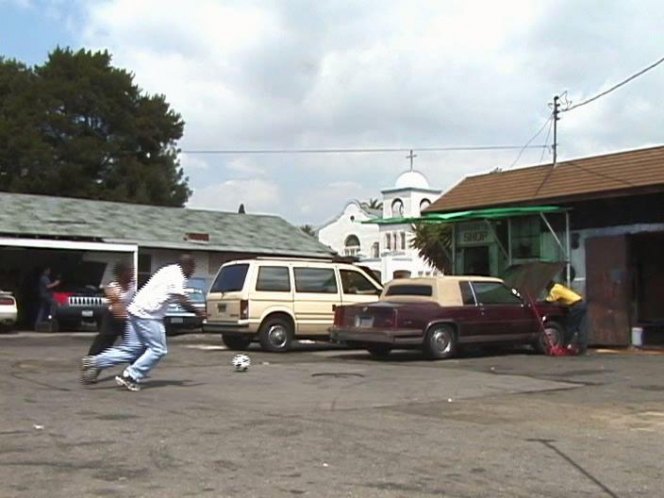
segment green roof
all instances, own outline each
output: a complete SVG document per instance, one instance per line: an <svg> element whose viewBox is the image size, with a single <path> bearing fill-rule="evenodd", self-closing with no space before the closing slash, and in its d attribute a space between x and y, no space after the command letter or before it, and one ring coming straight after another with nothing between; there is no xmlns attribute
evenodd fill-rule
<svg viewBox="0 0 664 498"><path fill-rule="evenodd" d="M332 251L316 239L277 216L244 214L195 209L163 207L69 198L21 194L0 193L0 235L11 236L53 238L75 240L94 240L106 242L136 244L141 247L230 252L246 252L270 255L309 257L331 257ZM205 242L190 241L187 234L208 234L209 240Z"/></svg>
<svg viewBox="0 0 664 498"><path fill-rule="evenodd" d="M501 219L513 217L544 213L544 214L562 212L566 210L556 206L527 206L525 207L510 207L470 210L448 213L428 213L418 217L403 217L376 219L365 221L361 223L369 224L388 225L414 223L454 223L480 219Z"/></svg>

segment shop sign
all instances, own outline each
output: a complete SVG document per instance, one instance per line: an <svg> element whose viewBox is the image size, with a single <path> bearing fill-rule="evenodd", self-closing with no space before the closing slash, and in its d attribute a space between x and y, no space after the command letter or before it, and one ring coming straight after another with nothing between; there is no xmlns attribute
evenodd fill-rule
<svg viewBox="0 0 664 498"><path fill-rule="evenodd" d="M485 223L470 223L465 225L458 232L457 244L461 247L482 245L486 245L492 242L493 240L491 233Z"/></svg>

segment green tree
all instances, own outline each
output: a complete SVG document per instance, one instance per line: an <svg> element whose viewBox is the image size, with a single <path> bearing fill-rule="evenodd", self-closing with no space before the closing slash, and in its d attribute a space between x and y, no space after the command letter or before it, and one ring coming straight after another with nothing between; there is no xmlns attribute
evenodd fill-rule
<svg viewBox="0 0 664 498"><path fill-rule="evenodd" d="M306 224L299 227L301 231L313 237L317 237L316 231L314 227L312 225Z"/></svg>
<svg viewBox="0 0 664 498"><path fill-rule="evenodd" d="M366 205L368 209L382 209L383 207L383 202L375 198L371 198L367 203L366 201Z"/></svg>
<svg viewBox="0 0 664 498"><path fill-rule="evenodd" d="M0 59L0 191L31 193L169 206L183 206L191 193L178 160L176 144L183 134L184 123L180 115L173 111L163 95L147 95L133 81L133 75L126 70L112 67L110 53L56 48L43 65L30 68L16 61Z"/></svg>
<svg viewBox="0 0 664 498"><path fill-rule="evenodd" d="M411 247L417 249L420 257L439 270L443 271L446 274L452 274L452 243L453 231L451 225L442 223L418 223L413 226L414 230L414 236L410 243Z"/></svg>

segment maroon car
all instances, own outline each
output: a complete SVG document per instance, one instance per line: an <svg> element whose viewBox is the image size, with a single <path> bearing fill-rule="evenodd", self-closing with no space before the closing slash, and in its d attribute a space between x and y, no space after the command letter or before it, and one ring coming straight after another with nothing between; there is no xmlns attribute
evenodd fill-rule
<svg viewBox="0 0 664 498"><path fill-rule="evenodd" d="M519 283L519 291L497 278L469 276L452 276L396 279L386 285L378 301L373 303L338 307L335 312L334 326L330 329L332 341L367 349L372 356L383 357L393 349L422 349L426 356L433 359L448 358L455 353L459 345L499 343L506 344L530 344L542 353L551 345L563 344L565 332L565 309L543 301L536 301L527 296L537 296L560 267L540 265L533 278L532 269L512 272L512 280Z"/></svg>

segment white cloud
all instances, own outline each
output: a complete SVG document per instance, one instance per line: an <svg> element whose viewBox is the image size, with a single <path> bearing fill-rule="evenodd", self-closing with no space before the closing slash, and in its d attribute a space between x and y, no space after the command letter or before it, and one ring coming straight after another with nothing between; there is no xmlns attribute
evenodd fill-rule
<svg viewBox="0 0 664 498"><path fill-rule="evenodd" d="M135 72L137 83L150 92L162 93L187 122L181 149L216 149L401 147L524 144L547 118L550 99L567 88L578 103L660 57L664 36L661 31L664 5L653 0L634 3L550 1L373 0L338 2L334 1L202 0L189 4L172 0L80 2L87 18L80 41L90 48L108 48L114 56L114 63ZM351 197L378 197L380 189L391 186L399 173L408 166L403 152L391 154L226 156L188 154L181 159L195 192L191 202L215 205L231 197L229 209L237 210L237 181L257 190L261 208L297 222L319 223L337 213ZM560 159L660 143L664 116L659 112L664 66L589 106L563 115L559 123ZM418 153L416 167L428 176L433 187L447 189L466 175L511 165L519 151ZM542 150L527 150L516 166L540 162Z"/></svg>
<svg viewBox="0 0 664 498"><path fill-rule="evenodd" d="M206 160L194 155L183 153L179 155L180 159L180 163L185 173L189 174L194 172L197 170L207 170L209 166Z"/></svg>
<svg viewBox="0 0 664 498"><path fill-rule="evenodd" d="M261 213L269 213L282 198L278 185L265 180L255 179L253 180L230 180L196 189L188 203L188 207L219 210L236 212L239 208L240 204L244 204L247 212L256 214Z"/></svg>

